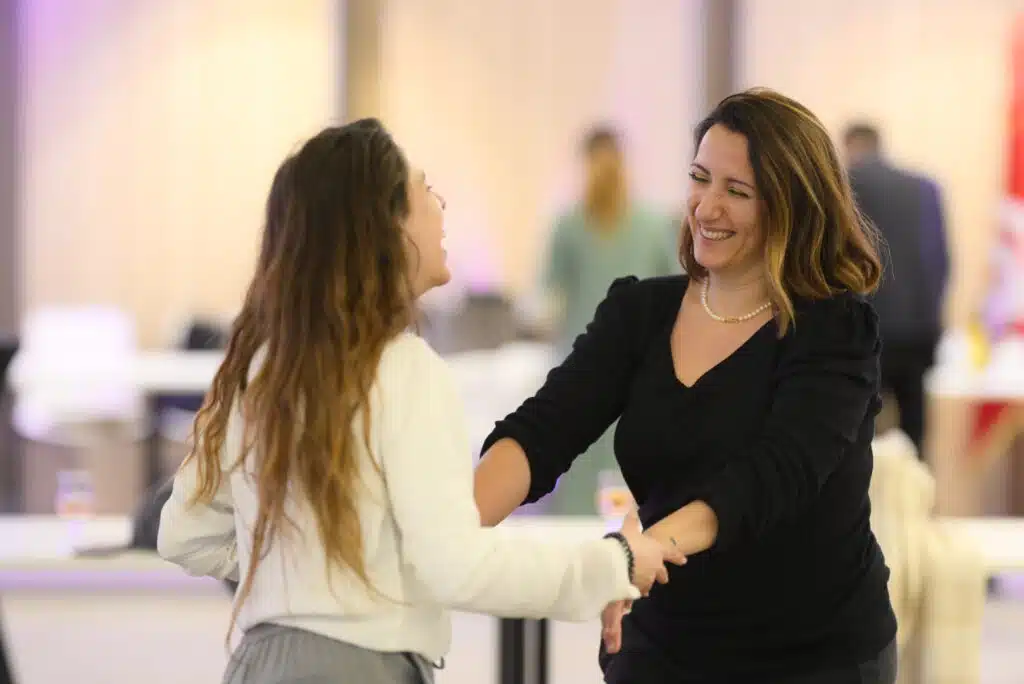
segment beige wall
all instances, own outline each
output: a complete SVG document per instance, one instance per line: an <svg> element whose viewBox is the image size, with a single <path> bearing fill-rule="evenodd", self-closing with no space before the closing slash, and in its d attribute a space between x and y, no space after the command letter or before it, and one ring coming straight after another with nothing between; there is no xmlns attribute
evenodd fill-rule
<svg viewBox="0 0 1024 684"><path fill-rule="evenodd" d="M262 203L275 166L299 140L330 120L337 108L338 57L335 42L337 23L333 0L21 0L22 145L21 219L24 309L45 304L99 302L121 305L137 315L145 340L155 342L173 312L234 310L251 269L261 222Z"/></svg>
<svg viewBox="0 0 1024 684"><path fill-rule="evenodd" d="M892 158L936 176L946 191L955 272L949 307L952 321L960 322L984 295L987 260L1003 186L1008 87L1009 35L1015 0L739 0L738 78L741 86L762 85L775 87L809 105L836 134L851 117L870 117L883 127Z"/></svg>
<svg viewBox="0 0 1024 684"><path fill-rule="evenodd" d="M485 3L462 0L382 0L380 112L400 141L450 201L447 214L448 250L458 280L522 290L533 284L553 214L572 195L578 138L586 126L603 119L619 124L627 135L635 188L642 196L670 207L682 199L684 160L690 153L689 131L701 112L702 3L689 0L489 0Z"/></svg>
<svg viewBox="0 0 1024 684"><path fill-rule="evenodd" d="M17 247L19 241L17 228L18 216L18 184L17 99L18 62L17 43L16 0L0 0L0 338L17 333L19 277L20 266L18 262Z"/></svg>

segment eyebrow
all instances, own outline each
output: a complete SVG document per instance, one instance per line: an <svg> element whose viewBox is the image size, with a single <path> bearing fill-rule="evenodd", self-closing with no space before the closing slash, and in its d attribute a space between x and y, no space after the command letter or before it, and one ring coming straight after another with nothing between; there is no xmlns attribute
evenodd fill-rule
<svg viewBox="0 0 1024 684"><path fill-rule="evenodd" d="M752 190L756 190L755 189L754 185L748 182L732 177L727 177L726 179L728 182L735 183L746 186ZM699 163L693 162L690 166L695 167L707 175L711 175L711 172L705 167Z"/></svg>

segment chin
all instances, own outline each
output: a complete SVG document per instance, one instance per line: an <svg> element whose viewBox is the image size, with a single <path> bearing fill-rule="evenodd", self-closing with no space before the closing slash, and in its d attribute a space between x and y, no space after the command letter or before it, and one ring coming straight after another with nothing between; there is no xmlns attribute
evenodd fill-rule
<svg viewBox="0 0 1024 684"><path fill-rule="evenodd" d="M698 249L694 251L695 262L709 272L716 272L721 270L728 265L729 259L708 252L708 251Z"/></svg>
<svg viewBox="0 0 1024 684"><path fill-rule="evenodd" d="M449 269L446 266L441 269L431 281L430 289L432 289L446 285L451 281L452 275Z"/></svg>

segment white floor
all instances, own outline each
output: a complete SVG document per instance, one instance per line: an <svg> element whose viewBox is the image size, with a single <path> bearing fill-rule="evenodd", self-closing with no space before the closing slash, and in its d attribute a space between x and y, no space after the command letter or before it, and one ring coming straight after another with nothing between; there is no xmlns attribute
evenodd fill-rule
<svg viewBox="0 0 1024 684"><path fill-rule="evenodd" d="M985 613L984 647L982 665L982 684L1020 684L1024 679L1024 612L1024 576L1015 576L1011 578L1004 578L1000 583L1000 590L997 597L989 601Z"/></svg>

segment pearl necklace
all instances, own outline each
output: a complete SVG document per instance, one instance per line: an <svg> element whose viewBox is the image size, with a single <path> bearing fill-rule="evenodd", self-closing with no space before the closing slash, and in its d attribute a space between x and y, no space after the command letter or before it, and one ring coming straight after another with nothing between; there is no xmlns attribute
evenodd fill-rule
<svg viewBox="0 0 1024 684"><path fill-rule="evenodd" d="M702 305L709 317L718 322L730 324L740 323L751 319L770 309L771 307L771 302L766 302L753 311L743 315L734 317L728 316L721 316L712 311L708 303L709 280L705 279L702 284L700 296Z"/></svg>

